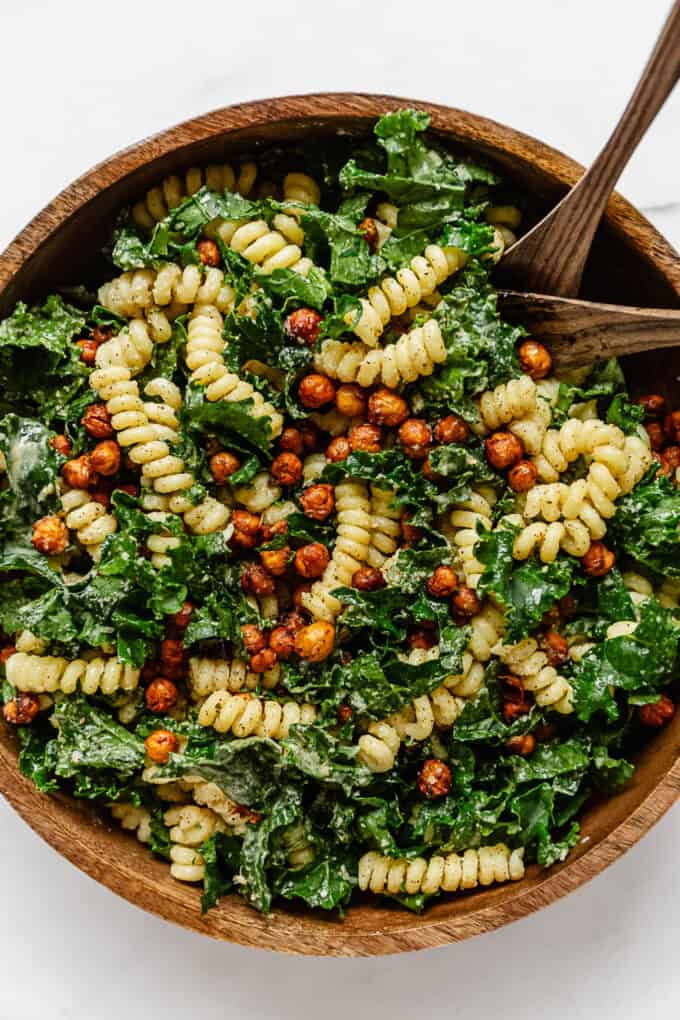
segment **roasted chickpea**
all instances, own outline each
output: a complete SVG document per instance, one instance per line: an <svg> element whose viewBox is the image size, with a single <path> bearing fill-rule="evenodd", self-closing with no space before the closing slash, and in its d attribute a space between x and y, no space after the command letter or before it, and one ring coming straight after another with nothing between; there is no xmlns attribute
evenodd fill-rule
<svg viewBox="0 0 680 1020"><path fill-rule="evenodd" d="M443 565L436 568L432 575L428 578L426 585L427 591L432 597L439 598L449 597L456 592L458 585L458 579L456 574L450 566Z"/></svg>
<svg viewBox="0 0 680 1020"><path fill-rule="evenodd" d="M67 461L62 467L61 472L64 479L71 488L82 489L87 489L94 480L94 472L91 467L89 455L83 454L77 458Z"/></svg>
<svg viewBox="0 0 680 1020"><path fill-rule="evenodd" d="M520 346L518 351L520 363L522 370L534 380L541 379L548 375L552 366L552 359L550 354L546 347L540 342L533 340L526 340Z"/></svg>
<svg viewBox="0 0 680 1020"><path fill-rule="evenodd" d="M288 523L284 518L270 525L264 523L261 528L263 542L269 542L277 535L283 535L288 533Z"/></svg>
<svg viewBox="0 0 680 1020"><path fill-rule="evenodd" d="M423 626L411 629L406 637L410 648L427 650L433 647L437 642L437 637L434 627L428 627L424 625Z"/></svg>
<svg viewBox="0 0 680 1020"><path fill-rule="evenodd" d="M336 390L335 385L328 377L318 373L311 373L301 379L298 388L298 393L301 404L306 408L313 409L318 409L334 400Z"/></svg>
<svg viewBox="0 0 680 1020"><path fill-rule="evenodd" d="M166 638L161 642L160 649L160 664L163 675L175 680L184 674L184 651L182 639L172 638Z"/></svg>
<svg viewBox="0 0 680 1020"><path fill-rule="evenodd" d="M169 679L163 676L159 676L154 679L145 690L145 702L148 709L155 713L166 713L176 704L178 697L178 691L176 685Z"/></svg>
<svg viewBox="0 0 680 1020"><path fill-rule="evenodd" d="M95 326L92 332L92 339L99 345L108 341L112 338L113 334L110 328L102 326Z"/></svg>
<svg viewBox="0 0 680 1020"><path fill-rule="evenodd" d="M303 437L299 429L291 427L287 427L283 431L279 439L279 446L282 451L288 452L294 454L299 457L303 452L304 448Z"/></svg>
<svg viewBox="0 0 680 1020"><path fill-rule="evenodd" d="M652 421L646 423L644 427L648 434L652 450L656 451L660 451L666 442L666 438L663 426L660 421Z"/></svg>
<svg viewBox="0 0 680 1020"><path fill-rule="evenodd" d="M522 735L517 735L511 738L506 742L505 747L509 753L523 756L527 756L534 752L536 741L533 735L529 733Z"/></svg>
<svg viewBox="0 0 680 1020"><path fill-rule="evenodd" d="M254 514L247 510L237 509L232 513L231 522L237 530L249 535L257 536L260 533L261 523L260 515Z"/></svg>
<svg viewBox="0 0 680 1020"><path fill-rule="evenodd" d="M409 406L404 398L392 390L383 386L370 395L368 402L368 421L373 425L389 427L397 427L407 420L410 412Z"/></svg>
<svg viewBox="0 0 680 1020"><path fill-rule="evenodd" d="M291 553L291 547L287 545L279 549L271 550L261 550L259 554L262 565L269 573L276 577L283 576L286 572L290 563Z"/></svg>
<svg viewBox="0 0 680 1020"><path fill-rule="evenodd" d="M300 616L305 609L302 600L302 596L310 591L312 586L312 582L305 582L294 587L293 598L294 605Z"/></svg>
<svg viewBox="0 0 680 1020"><path fill-rule="evenodd" d="M522 459L515 464L508 472L508 482L513 491L520 493L528 491L536 484L538 473L536 465L531 461Z"/></svg>
<svg viewBox="0 0 680 1020"><path fill-rule="evenodd" d="M421 463L421 473L427 480L436 484L442 479L442 476L432 468L429 456Z"/></svg>
<svg viewBox="0 0 680 1020"><path fill-rule="evenodd" d="M459 587L452 597L451 602L451 608L454 619L458 621L466 621L481 611L481 603L475 591L470 587L464 585Z"/></svg>
<svg viewBox="0 0 680 1020"><path fill-rule="evenodd" d="M286 487L294 486L300 482L303 468L302 463L298 456L290 452L282 452L273 461L270 469L273 478L280 485Z"/></svg>
<svg viewBox="0 0 680 1020"><path fill-rule="evenodd" d="M335 405L339 413L351 418L362 416L366 413L367 404L366 395L358 384L350 383L340 385L335 394Z"/></svg>
<svg viewBox="0 0 680 1020"><path fill-rule="evenodd" d="M266 648L251 656L249 665L252 671L256 673L263 673L273 668L277 662L277 655L272 648Z"/></svg>
<svg viewBox="0 0 680 1020"><path fill-rule="evenodd" d="M210 457L209 464L210 471L215 482L219 485L225 484L232 475L241 468L241 463L238 457L227 451L221 451L214 454Z"/></svg>
<svg viewBox="0 0 680 1020"><path fill-rule="evenodd" d="M320 441L320 432L316 425L312 422L304 422L300 424L299 429L302 439L304 449L308 452L313 452L318 448Z"/></svg>
<svg viewBox="0 0 680 1020"><path fill-rule="evenodd" d="M184 631L187 627L193 614L193 605L190 601L185 600L180 610L172 616L172 622L178 631Z"/></svg>
<svg viewBox="0 0 680 1020"><path fill-rule="evenodd" d="M246 568L241 577L241 584L244 591L248 594L260 597L266 595L270 595L274 593L275 587L274 578L267 572L263 566L256 564L250 564Z"/></svg>
<svg viewBox="0 0 680 1020"><path fill-rule="evenodd" d="M344 725L352 720L354 712L349 704L343 704L337 707L336 716L339 724Z"/></svg>
<svg viewBox="0 0 680 1020"><path fill-rule="evenodd" d="M418 788L423 796L429 799L445 796L449 793L452 783L452 777L450 768L442 760L430 758L425 761L418 772L417 781Z"/></svg>
<svg viewBox="0 0 680 1020"><path fill-rule="evenodd" d="M229 544L232 549L243 551L253 549L259 544L259 537L255 534L249 534L240 530L235 528L229 540Z"/></svg>
<svg viewBox="0 0 680 1020"><path fill-rule="evenodd" d="M675 713L675 706L668 696L662 695L657 702L640 706L638 709L638 715L642 723L647 726L653 728L659 728L667 724L673 717Z"/></svg>
<svg viewBox="0 0 680 1020"><path fill-rule="evenodd" d="M531 710L531 704L520 678L512 674L504 674L500 679L503 698L502 714L507 724L521 715L526 714Z"/></svg>
<svg viewBox="0 0 680 1020"><path fill-rule="evenodd" d="M295 554L294 565L296 572L301 576L307 579L313 579L321 577L329 563L330 558L328 550L322 543L310 543L298 549Z"/></svg>
<svg viewBox="0 0 680 1020"><path fill-rule="evenodd" d="M269 639L269 648L276 654L277 658L283 661L287 660L294 653L294 632L283 626L278 626L271 631Z"/></svg>
<svg viewBox="0 0 680 1020"><path fill-rule="evenodd" d="M89 436L95 439L106 439L114 436L114 430L111 424L111 417L104 403L94 403L89 406L81 419L81 423Z"/></svg>
<svg viewBox="0 0 680 1020"><path fill-rule="evenodd" d="M170 731L162 729L158 729L149 734L144 743L147 755L155 764L166 764L171 753L176 753L179 749L179 740L177 736Z"/></svg>
<svg viewBox="0 0 680 1020"><path fill-rule="evenodd" d="M113 440L106 440L97 444L90 454L90 463L92 470L105 477L115 475L120 468L121 458L121 450L119 445Z"/></svg>
<svg viewBox="0 0 680 1020"><path fill-rule="evenodd" d="M309 308L300 308L288 315L285 321L285 328L289 336L310 345L315 344L318 339L322 317L319 312Z"/></svg>
<svg viewBox="0 0 680 1020"><path fill-rule="evenodd" d="M361 451L375 453L379 452L381 448L381 431L379 427L367 423L355 426L350 429L347 437L352 451Z"/></svg>
<svg viewBox="0 0 680 1020"><path fill-rule="evenodd" d="M6 722L15 725L30 725L36 717L40 709L40 699L38 695L32 693L18 692L15 697L6 703L3 707L2 713Z"/></svg>
<svg viewBox="0 0 680 1020"><path fill-rule="evenodd" d="M295 636L295 651L302 658L311 662L319 662L325 660L333 651L335 636L335 626L325 621L316 621L298 630Z"/></svg>
<svg viewBox="0 0 680 1020"><path fill-rule="evenodd" d="M69 439L64 434L54 436L49 442L49 445L64 457L68 457L72 450L72 445Z"/></svg>
<svg viewBox="0 0 680 1020"><path fill-rule="evenodd" d="M569 657L569 646L567 640L560 634L556 631L551 630L544 635L543 644L550 666L557 667L568 661Z"/></svg>
<svg viewBox="0 0 680 1020"><path fill-rule="evenodd" d="M431 446L432 434L429 425L423 419L411 418L403 422L399 429L398 436L407 456L414 459L420 459L426 457Z"/></svg>
<svg viewBox="0 0 680 1020"><path fill-rule="evenodd" d="M666 402L663 396L659 394L648 394L638 398L637 403L641 404L645 413L645 421L663 418L666 413Z"/></svg>
<svg viewBox="0 0 680 1020"><path fill-rule="evenodd" d="M351 454L351 448L349 440L343 436L338 436L331 441L325 452L326 457L329 461L334 462L344 461Z"/></svg>
<svg viewBox="0 0 680 1020"><path fill-rule="evenodd" d="M241 627L241 635L244 646L247 652L251 655L263 650L267 644L266 637L260 628L253 624L246 624Z"/></svg>
<svg viewBox="0 0 680 1020"><path fill-rule="evenodd" d="M98 345L95 340L89 338L76 341L76 345L80 350L80 360L85 364L90 365L94 365Z"/></svg>
<svg viewBox="0 0 680 1020"><path fill-rule="evenodd" d="M333 512L335 503L333 485L320 483L309 486L301 493L300 500L305 515L316 520L323 521Z"/></svg>
<svg viewBox="0 0 680 1020"><path fill-rule="evenodd" d="M523 458L524 450L522 443L514 434L508 431L497 431L485 440L486 457L491 466L499 470L504 470L515 465Z"/></svg>
<svg viewBox="0 0 680 1020"><path fill-rule="evenodd" d="M402 535L405 542L411 543L419 541L422 536L422 529L418 527L410 525L408 521L411 515L405 510L401 518L401 525Z"/></svg>
<svg viewBox="0 0 680 1020"><path fill-rule="evenodd" d="M469 437L469 427L465 421L460 415L452 414L440 420L435 426L434 433L435 438L439 443L446 444L456 443L459 444L465 443Z"/></svg>
<svg viewBox="0 0 680 1020"><path fill-rule="evenodd" d="M381 571L377 568L363 567L356 570L353 574L351 580L351 586L362 591L373 591L385 587L386 583L385 579Z"/></svg>
<svg viewBox="0 0 680 1020"><path fill-rule="evenodd" d="M221 258L219 248L216 242L210 239L202 239L197 242L196 247L201 263L206 266L216 268L220 266L221 262Z"/></svg>
<svg viewBox="0 0 680 1020"><path fill-rule="evenodd" d="M613 551L609 550L601 541L593 541L586 555L581 560L585 573L589 576L594 577L601 577L607 574L614 566L616 557Z"/></svg>
<svg viewBox="0 0 680 1020"><path fill-rule="evenodd" d="M307 620L300 612L294 611L289 611L281 617L280 625L294 634L304 626L307 624Z"/></svg>
<svg viewBox="0 0 680 1020"><path fill-rule="evenodd" d="M32 544L36 550L44 555L50 556L57 555L65 551L69 542L68 528L58 516L50 515L40 519L33 524Z"/></svg>
<svg viewBox="0 0 680 1020"><path fill-rule="evenodd" d="M675 410L665 417L664 422L664 428L666 435L671 442L675 444L680 443L680 410Z"/></svg>
<svg viewBox="0 0 680 1020"><path fill-rule="evenodd" d="M371 217L366 216L358 225L358 230L364 237L372 254L377 251L379 243L379 236L376 221Z"/></svg>
<svg viewBox="0 0 680 1020"><path fill-rule="evenodd" d="M660 457L663 473L671 477L675 471L680 465L680 446L676 445L669 445L661 452Z"/></svg>
<svg viewBox="0 0 680 1020"><path fill-rule="evenodd" d="M16 653L16 649L14 645L10 645L3 648L0 652L0 665L6 665L7 661L12 655Z"/></svg>

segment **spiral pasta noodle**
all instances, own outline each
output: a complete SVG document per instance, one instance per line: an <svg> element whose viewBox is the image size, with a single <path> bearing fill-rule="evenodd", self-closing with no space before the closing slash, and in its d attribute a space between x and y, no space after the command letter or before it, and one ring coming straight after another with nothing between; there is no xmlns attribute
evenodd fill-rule
<svg viewBox="0 0 680 1020"><path fill-rule="evenodd" d="M468 587L476 588L484 570L484 565L474 556L474 549L479 537L478 526L489 532L492 526L491 492L484 494L479 491L473 491L468 499L457 503L451 513L449 519L452 531L452 540L457 549L456 565L463 573Z"/></svg>
<svg viewBox="0 0 680 1020"><path fill-rule="evenodd" d="M231 164L227 163L210 165L204 168L191 167L182 176L176 175L168 176L158 185L148 191L143 199L137 202L132 209L132 216L135 223L143 229L150 230L187 197L193 195L204 186L209 190L218 192L227 191L237 193L247 198L253 190L257 175L257 166L250 161L241 165L237 174Z"/></svg>
<svg viewBox="0 0 680 1020"><path fill-rule="evenodd" d="M177 805L165 811L164 816L164 821L169 830L169 837L172 842L184 846L198 847L214 835L218 831L223 831L224 827L221 819L210 808L190 804L188 805Z"/></svg>
<svg viewBox="0 0 680 1020"><path fill-rule="evenodd" d="M371 350L362 344L328 340L324 341L314 360L316 369L332 378L337 378L344 382L357 382L365 388L379 381L391 388L395 388L402 382L414 382L418 377L431 375L436 365L446 361L447 353L439 325L434 319L430 319L423 325L412 329L393 344Z"/></svg>
<svg viewBox="0 0 680 1020"><path fill-rule="evenodd" d="M134 319L116 335L107 341L99 345L96 352L95 361L97 369L116 368L124 368L128 370L131 376L138 374L150 361L153 351L153 342L146 322L141 319Z"/></svg>
<svg viewBox="0 0 680 1020"><path fill-rule="evenodd" d="M69 695L78 689L85 694L111 694L119 690L129 691L138 687L140 671L113 658L96 657L88 660L80 659L69 661L64 658L16 652L6 663L7 679L17 690L34 693L51 693L57 690Z"/></svg>
<svg viewBox="0 0 680 1020"><path fill-rule="evenodd" d="M123 802L110 804L111 815L117 819L124 830L134 832L138 840L143 843L151 842L151 814L146 808Z"/></svg>
<svg viewBox="0 0 680 1020"><path fill-rule="evenodd" d="M521 419L535 411L537 401L536 396L537 390L536 385L529 375L523 375L482 394L479 400L479 410L482 421L488 429L495 430L516 419Z"/></svg>
<svg viewBox="0 0 680 1020"><path fill-rule="evenodd" d="M306 174L299 172L290 172L284 177L283 186L283 193L284 201L289 202L301 203L305 205L319 205L321 195L319 186L313 178Z"/></svg>
<svg viewBox="0 0 680 1020"><path fill-rule="evenodd" d="M288 269L303 275L307 274L312 265L311 260L303 256L302 249L304 234L295 217L284 213L278 213L273 218L271 227L263 218L247 221L223 221L216 230L223 242L264 273L269 274L278 269Z"/></svg>
<svg viewBox="0 0 680 1020"><path fill-rule="evenodd" d="M266 689L274 688L278 682L280 671L278 664L270 670L262 674L258 674L249 669L246 661L238 658L230 660L193 657L189 661L189 671L188 678L190 694L194 701L200 701L216 691L227 691L234 693L243 690L254 691L261 685Z"/></svg>
<svg viewBox="0 0 680 1020"><path fill-rule="evenodd" d="M450 853L445 856L435 855L429 859L417 858L411 860L391 858L370 850L360 858L358 869L358 883L361 890L390 895L423 893L429 896L439 892L453 892L510 881L520 880L524 876L523 849L511 850L504 844L465 850L462 854Z"/></svg>
<svg viewBox="0 0 680 1020"><path fill-rule="evenodd" d="M291 725L312 723L316 717L316 710L313 705L288 702L264 701L249 694L232 694L227 691L219 690L207 697L200 707L198 714L199 725L212 727L219 733L230 733L239 738L252 735L268 737L272 739L285 739L289 734Z"/></svg>
<svg viewBox="0 0 680 1020"><path fill-rule="evenodd" d="M525 689L533 693L537 704L541 707L550 708L561 714L569 714L573 712L573 691L568 681L557 673L556 669L550 665L546 653L539 649L534 638L527 638L514 645L501 645L494 649L500 660L510 669L512 673L520 678Z"/></svg>
<svg viewBox="0 0 680 1020"><path fill-rule="evenodd" d="M335 491L335 503L337 516L336 541L329 563L321 579L313 584L311 590L302 594L302 603L315 619L321 619L332 622L341 610L341 603L331 593L335 588L350 586L353 575L368 559L373 521L367 486L361 481L349 479L337 485Z"/></svg>
<svg viewBox="0 0 680 1020"><path fill-rule="evenodd" d="M369 288L367 298L360 298L361 312L358 322L353 325L353 313L348 313L345 320L355 335L369 347L375 347L385 328L391 319L402 314L433 293L440 284L464 265L466 257L459 249L432 244L427 246L423 254L413 258L407 267L398 270L394 277L384 277L378 285Z"/></svg>
<svg viewBox="0 0 680 1020"><path fill-rule="evenodd" d="M366 562L373 568L382 568L387 560L396 552L399 538L401 533L401 508L395 504L396 491L384 490L372 484L371 489L371 508L372 524Z"/></svg>
<svg viewBox="0 0 680 1020"><path fill-rule="evenodd" d="M75 531L78 542L83 546L94 561L98 562L101 555L101 547L108 536L117 530L117 519L111 514L85 490L77 489L68 489L61 496L62 509L65 513L64 521L69 531Z"/></svg>
<svg viewBox="0 0 680 1020"><path fill-rule="evenodd" d="M232 835L242 836L245 832L248 824L256 819L253 813L248 809L238 804L226 795L216 783L204 780L199 777L189 776L182 781L184 787L189 791L194 801L199 805L207 808L221 819L223 825L220 831L225 831Z"/></svg>
<svg viewBox="0 0 680 1020"><path fill-rule="evenodd" d="M504 614L488 600L479 612L470 619L471 633L469 644L469 650L474 658L481 663L488 662L492 655L492 650L498 642L504 631Z"/></svg>

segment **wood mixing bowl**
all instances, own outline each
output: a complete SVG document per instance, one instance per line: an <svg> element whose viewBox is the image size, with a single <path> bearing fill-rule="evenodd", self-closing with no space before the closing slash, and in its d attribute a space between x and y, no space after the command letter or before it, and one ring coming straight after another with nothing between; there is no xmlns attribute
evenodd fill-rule
<svg viewBox="0 0 680 1020"><path fill-rule="evenodd" d="M0 723L0 791L34 830L79 868L132 903L192 930L241 944L303 954L369 956L437 946L488 931L537 910L592 878L643 835L671 805L680 791L680 716L678 712L670 725L655 736L638 756L635 776L623 792L589 806L582 819L582 839L565 862L546 870L531 866L522 882L440 899L419 917L375 898L363 898L349 909L343 921L299 908L278 905L268 917L257 914L237 895L231 895L201 918L198 889L172 880L166 863L156 859L128 833L112 828L91 805L62 796L43 796L17 770L15 737ZM230 107L193 119L125 150L91 170L66 189L25 228L0 257L0 317L9 313L17 300L37 300L55 286L88 278L118 210L172 172L294 142L325 139L338 134L367 135L378 116L405 104L431 114L432 128L445 142L489 160L534 202L539 213L552 206L577 179L583 169L564 155L515 130L459 110L380 95L324 94L266 100ZM675 252L635 208L615 194L599 232L584 282L584 296L617 303L679 307L680 261ZM680 351L630 358L625 367L634 392L651 387L679 400Z"/></svg>

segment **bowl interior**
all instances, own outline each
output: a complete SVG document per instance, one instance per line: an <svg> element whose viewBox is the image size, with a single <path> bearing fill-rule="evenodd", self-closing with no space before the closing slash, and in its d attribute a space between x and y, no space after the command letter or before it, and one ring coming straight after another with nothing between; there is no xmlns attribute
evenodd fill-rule
<svg viewBox="0 0 680 1020"><path fill-rule="evenodd" d="M441 944L495 927L538 908L596 874L645 831L671 803L680 784L677 761L680 732L680 715L637 755L638 767L631 783L620 795L589 806L582 818L582 840L565 863L546 871L531 867L524 882L438 901L423 916L414 916L372 898L351 906L344 923L290 907L279 907L268 917L257 916L237 896L227 897L203 919L199 914L199 892L172 880L165 864L156 860L130 836L110 827L90 806L62 797L45 798L17 773L14 742L6 727L0 728L0 789L34 829L90 875L145 909L215 937L293 952L335 955L371 955ZM430 111L434 128L446 144L487 159L531 198L536 216L551 206L578 176L578 165L526 136L459 111L385 97L330 96L267 101L221 111L182 125L124 152L84 176L36 218L0 259L0 316L8 313L17 300L37 299L56 286L92 279L102 269L98 251L109 235L118 211L167 175L192 166L252 156L273 146L288 147L312 139L321 146L340 134L367 135L376 116L403 103ZM616 198L598 235L584 282L584 296L618 303L676 307L680 291L680 270L669 247L625 201ZM634 393L655 389L679 398L680 351L631 357L624 366Z"/></svg>

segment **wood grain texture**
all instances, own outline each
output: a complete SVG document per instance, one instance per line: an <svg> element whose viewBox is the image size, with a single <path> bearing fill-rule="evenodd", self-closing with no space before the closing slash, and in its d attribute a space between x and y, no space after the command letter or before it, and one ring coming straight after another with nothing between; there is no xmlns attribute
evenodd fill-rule
<svg viewBox="0 0 680 1020"><path fill-rule="evenodd" d="M14 734L0 726L0 791L34 830L83 871L133 903L168 920L213 937L283 952L338 956L369 956L438 946L486 932L540 909L593 877L642 836L672 804L680 791L680 714L640 754L636 773L628 788L614 798L590 805L583 816L583 838L567 861L546 871L531 867L523 882L443 899L417 917L375 898L358 900L342 923L301 909L277 907L268 918L256 914L237 896L228 897L201 918L198 891L170 879L166 864L156 860L128 834L112 827L89 805L60 796L44 797L17 772ZM320 143L340 131L358 135L367 133L376 117L403 104L431 113L433 129L448 143L486 158L535 198L538 216L555 203L580 176L583 169L560 153L525 135L462 111L389 96L326 94L267 100L223 109L180 125L114 156L76 181L35 218L0 257L0 315L7 313L18 299L38 298L57 283L76 281L92 272L95 255L121 206L173 171L312 137ZM591 299L675 308L680 304L680 262L671 248L641 215L620 196L613 195L594 245L595 255L583 285ZM638 390L652 384L680 397L675 378L680 370L680 358L673 352L635 357L629 379Z"/></svg>
<svg viewBox="0 0 680 1020"><path fill-rule="evenodd" d="M498 268L497 276L504 284L528 291L571 297L578 295L586 261L589 255L593 238L612 191L634 151L680 77L680 0L673 0L672 8L635 90L614 131L592 165L573 189L551 212L513 246Z"/></svg>
<svg viewBox="0 0 680 1020"><path fill-rule="evenodd" d="M499 305L504 316L511 322L524 325L533 335L548 345L556 368L566 369L591 363L599 359L680 346L680 310L640 308L531 293L502 290L499 294Z"/></svg>

